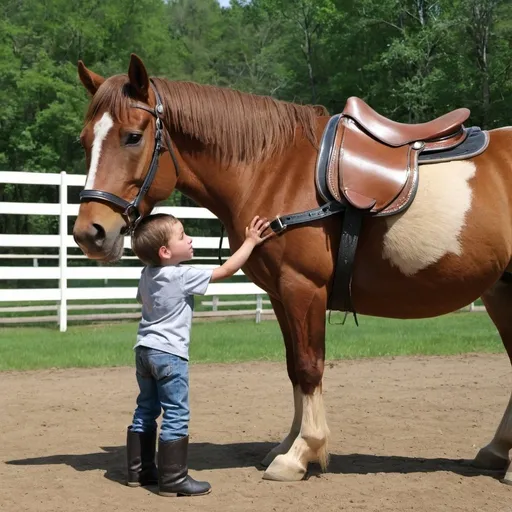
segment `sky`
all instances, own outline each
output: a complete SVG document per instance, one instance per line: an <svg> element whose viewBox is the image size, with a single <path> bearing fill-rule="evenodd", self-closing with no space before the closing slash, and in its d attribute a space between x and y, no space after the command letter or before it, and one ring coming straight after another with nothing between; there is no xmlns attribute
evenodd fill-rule
<svg viewBox="0 0 512 512"><path fill-rule="evenodd" d="M229 5L230 0L219 0L220 5L224 7L230 6Z"/></svg>

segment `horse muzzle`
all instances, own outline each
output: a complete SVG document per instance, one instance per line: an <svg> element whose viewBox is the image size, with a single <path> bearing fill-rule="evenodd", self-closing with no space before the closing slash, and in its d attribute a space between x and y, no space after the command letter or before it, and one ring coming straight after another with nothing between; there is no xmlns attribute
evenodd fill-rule
<svg viewBox="0 0 512 512"><path fill-rule="evenodd" d="M74 228L73 235L75 241L87 258L94 260L102 261L106 263L118 261L121 257L123 253L123 237L118 231L117 235L106 233L104 228L99 224L90 224L84 229L80 229Z"/></svg>
<svg viewBox="0 0 512 512"><path fill-rule="evenodd" d="M74 225L73 234L74 239L82 251L88 258L101 261L110 262L119 260L122 255L124 238L121 231L125 226L125 223L121 216L102 204L82 204L77 218ZM108 220L105 216L105 213L110 214ZM96 211L104 209L108 211ZM97 212L97 216L92 214Z"/></svg>

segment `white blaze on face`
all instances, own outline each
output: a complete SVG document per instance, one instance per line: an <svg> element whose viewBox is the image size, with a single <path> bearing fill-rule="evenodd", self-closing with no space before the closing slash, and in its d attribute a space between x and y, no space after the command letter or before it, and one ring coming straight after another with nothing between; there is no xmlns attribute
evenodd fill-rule
<svg viewBox="0 0 512 512"><path fill-rule="evenodd" d="M467 213L471 210L472 198L472 190L469 181L476 173L475 164L469 161L455 161L437 164L421 165L419 169L419 184L417 193L411 205L404 213L386 218L388 230L384 237L383 258L388 260L404 274L410 276L438 261L446 254L451 253L461 256L462 251L460 236L465 224Z"/></svg>
<svg viewBox="0 0 512 512"><path fill-rule="evenodd" d="M113 121L110 115L106 111L100 120L94 125L94 138L92 146L92 150L90 167L88 173L85 189L94 189L94 182L101 154L103 142L105 139L109 131L113 126Z"/></svg>

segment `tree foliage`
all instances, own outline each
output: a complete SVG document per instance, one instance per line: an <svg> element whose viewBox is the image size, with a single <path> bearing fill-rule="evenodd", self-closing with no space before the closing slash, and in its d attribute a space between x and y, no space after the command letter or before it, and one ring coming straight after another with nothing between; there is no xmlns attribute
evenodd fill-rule
<svg viewBox="0 0 512 512"><path fill-rule="evenodd" d="M0 170L83 173L85 169L82 151L77 142L88 98L77 77L76 62L82 58L88 67L105 76L126 71L131 51L141 55L152 75L219 85L296 102L324 104L332 113L341 111L348 96L359 95L382 113L402 122L421 122L463 105L472 109L471 122L489 128L512 123L512 4L505 0L231 0L231 8L221 8L216 0L89 0L1 0L0 7ZM0 192L0 200L49 201L49 191L28 187L5 186ZM38 226L29 226L26 218L0 219L2 232L29 229L43 229L44 222L37 220Z"/></svg>

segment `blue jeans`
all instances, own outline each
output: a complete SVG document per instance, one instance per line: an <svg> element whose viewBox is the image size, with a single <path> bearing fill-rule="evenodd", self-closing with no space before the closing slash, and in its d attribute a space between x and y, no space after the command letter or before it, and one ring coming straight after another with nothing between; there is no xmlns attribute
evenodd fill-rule
<svg viewBox="0 0 512 512"><path fill-rule="evenodd" d="M137 347L135 351L136 367L136 375L140 392L137 399L137 406L133 417L132 432L153 432L157 427L156 420L163 409L160 438L164 442L178 439L188 435L188 426L190 414L189 403L189 382L188 361L177 356L158 350L145 347Z"/></svg>

